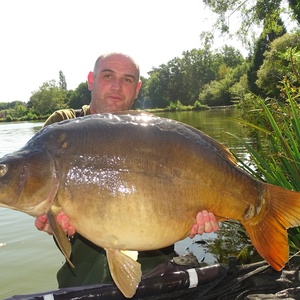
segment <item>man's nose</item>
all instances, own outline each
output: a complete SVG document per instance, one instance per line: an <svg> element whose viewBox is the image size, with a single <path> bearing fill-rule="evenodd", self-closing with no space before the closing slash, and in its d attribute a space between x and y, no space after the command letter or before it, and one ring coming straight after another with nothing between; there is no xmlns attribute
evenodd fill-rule
<svg viewBox="0 0 300 300"><path fill-rule="evenodd" d="M114 91L115 90L120 91L122 88L121 79L115 78L112 82L111 87Z"/></svg>

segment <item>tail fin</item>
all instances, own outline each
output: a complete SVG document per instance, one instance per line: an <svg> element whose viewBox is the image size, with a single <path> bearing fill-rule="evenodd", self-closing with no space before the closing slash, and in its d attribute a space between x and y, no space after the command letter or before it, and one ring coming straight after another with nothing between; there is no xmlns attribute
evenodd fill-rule
<svg viewBox="0 0 300 300"><path fill-rule="evenodd" d="M266 203L266 211L262 219L254 224L245 224L244 226L247 231L254 246L258 252L275 270L280 271L285 265L288 260L289 255L289 251L287 229L291 227L300 226L300 193L295 192L268 184L265 185L266 190L264 196Z"/></svg>

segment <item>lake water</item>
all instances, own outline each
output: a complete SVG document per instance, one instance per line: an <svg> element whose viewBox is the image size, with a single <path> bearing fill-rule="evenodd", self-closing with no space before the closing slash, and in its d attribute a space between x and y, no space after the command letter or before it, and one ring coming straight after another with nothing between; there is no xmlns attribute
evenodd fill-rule
<svg viewBox="0 0 300 300"><path fill-rule="evenodd" d="M64 258L53 242L52 237L43 232L36 230L34 226L34 219L26 214L0 207L0 300L13 295L42 292L57 288L56 276L56 272L64 262ZM242 144L236 139L225 132L229 132L245 139L246 132L243 126L232 119L239 116L239 111L236 109L214 109L209 111L191 112L160 113L156 115L175 119L187 123L203 131L223 143L230 149L234 151L238 156L244 160L248 158L247 154ZM38 122L19 122L17 123L0 123L0 157L19 149L41 128L42 123ZM194 242L204 239L214 238L214 234L198 236L192 240L188 238L176 244L176 249L178 253L183 254L188 247L200 259L208 263L214 263L214 258L209 254L205 253L199 244Z"/></svg>

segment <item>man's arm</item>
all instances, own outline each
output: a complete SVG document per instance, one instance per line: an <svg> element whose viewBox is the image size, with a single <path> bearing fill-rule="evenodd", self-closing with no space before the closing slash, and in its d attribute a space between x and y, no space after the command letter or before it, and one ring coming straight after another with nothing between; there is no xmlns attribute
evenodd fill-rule
<svg viewBox="0 0 300 300"><path fill-rule="evenodd" d="M217 231L219 229L219 225L214 215L214 214L208 212L205 210L198 213L196 217L196 223L192 226L191 231L189 237L192 238L197 234L209 233ZM71 225L68 217L61 211L57 217L58 222L66 234L66 235L73 236L76 232L75 228ZM52 231L48 222L46 214L41 216L37 217L35 221L35 225L38 230L44 231L52 235Z"/></svg>

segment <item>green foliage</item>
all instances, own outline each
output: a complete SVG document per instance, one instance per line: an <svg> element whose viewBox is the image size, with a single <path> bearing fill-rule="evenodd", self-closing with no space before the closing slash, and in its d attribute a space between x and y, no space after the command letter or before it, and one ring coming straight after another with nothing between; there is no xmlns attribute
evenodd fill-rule
<svg viewBox="0 0 300 300"><path fill-rule="evenodd" d="M245 75L246 69L241 68L244 64L244 60L240 52L232 47L226 46L216 52L210 51L210 45L208 44L202 49L194 49L182 53L182 58L174 58L166 64L161 65L159 68L154 68L149 74L150 76L145 85L143 93L146 100L142 102L144 108L147 102L147 108L162 108L169 105L173 109L171 102L176 103L177 99L185 106L193 106L194 102L199 101L199 94L212 80L217 82L212 84L219 86L214 90L222 90L216 93L212 92L208 94L203 103L209 105L226 105L230 103L231 93L228 89L238 81L243 74L239 73L242 69ZM227 73L232 73L226 79ZM218 82L224 78L224 82ZM212 94L215 98L210 98Z"/></svg>
<svg viewBox="0 0 300 300"><path fill-rule="evenodd" d="M230 33L232 29L236 30L235 35L238 35L245 45L251 45L252 41L248 39L255 37L257 32L259 32L258 27L262 30L265 36L271 32L275 32L277 33L281 32L283 28L283 24L277 21L280 17L281 13L285 13L285 21L289 24L294 17L300 24L300 15L299 0L288 0L289 10L287 11L284 6L287 1L279 0L268 1L260 0L252 0L248 1L240 0L220 0L216 1L206 0L202 0L212 11L218 15L218 17L215 23L214 27L222 33ZM240 21L238 25L236 19Z"/></svg>
<svg viewBox="0 0 300 300"><path fill-rule="evenodd" d="M202 105L200 101L196 100L198 101L195 101L194 105L193 110L199 110L203 109L204 106Z"/></svg>
<svg viewBox="0 0 300 300"><path fill-rule="evenodd" d="M292 11L294 17L297 21L300 26L300 4L299 0L288 0L289 5Z"/></svg>
<svg viewBox="0 0 300 300"><path fill-rule="evenodd" d="M28 112L28 113L24 119L25 120L37 120L38 119L37 115L31 112Z"/></svg>
<svg viewBox="0 0 300 300"><path fill-rule="evenodd" d="M248 72L249 62L244 60L240 52L233 47L225 46L217 50L211 50L211 43L212 33L205 35L204 47L183 52L181 58L176 57L149 72L149 78L142 78L143 84L138 98L133 107L135 109L168 109L172 110L201 109L205 106L220 106L234 104L238 102L243 106L247 99L252 98L248 91L246 72L252 76L248 82L253 81L257 73L255 68ZM0 117L3 121L8 113L15 119L25 119L29 112L40 117L46 117L57 109L62 109L67 107L78 108L90 103L90 93L86 82L81 84L74 90L66 90L66 83L64 75L60 70L58 85L54 80L46 82L37 90L33 92L30 101L26 104L16 101L10 105L0 103ZM286 75L291 80L296 79L291 70L295 70L299 64L299 40L297 36L293 41L294 46L290 52L284 48L287 44L274 41L274 45L281 44L276 48L272 49L266 53L266 60L261 69L259 78L261 87L260 91L272 96L275 90L280 97L280 88L277 81L278 76ZM259 44L261 51L268 46ZM269 78L275 74L275 81ZM285 49L282 53L277 49ZM290 40L287 34L285 40ZM181 106L177 103L179 99ZM272 37L269 33L268 38Z"/></svg>
<svg viewBox="0 0 300 300"><path fill-rule="evenodd" d="M148 100L145 96L145 92L148 80L149 79L142 76L141 76L140 80L142 81L142 85L139 92L138 97L135 101L132 107L132 109L142 109L142 110L146 109L151 108L150 100L148 103L149 98Z"/></svg>
<svg viewBox="0 0 300 300"><path fill-rule="evenodd" d="M8 114L7 116L6 114L6 122L11 122L13 120L12 116Z"/></svg>
<svg viewBox="0 0 300 300"><path fill-rule="evenodd" d="M278 22L281 26L283 30L278 33L272 30L268 33L263 32L255 44L254 49L254 53L251 59L250 65L249 69L247 73L248 77L248 85L250 92L251 92L258 95L265 95L262 91L257 85L256 83L257 79L257 73L263 63L264 57L264 53L268 50L270 43L280 36L281 36L286 33L286 30L281 20L279 18Z"/></svg>
<svg viewBox="0 0 300 300"><path fill-rule="evenodd" d="M231 102L233 103L237 102L239 103L246 97L246 93L249 91L247 89L248 85L247 76L248 75L244 74L239 78L239 80L234 83L229 89L230 95L231 93Z"/></svg>
<svg viewBox="0 0 300 300"><path fill-rule="evenodd" d="M229 46L225 44L220 50L220 55L221 53L222 60L227 67L233 68L238 67L244 60L244 59L240 51L231 46Z"/></svg>
<svg viewBox="0 0 300 300"><path fill-rule="evenodd" d="M0 119L7 121L10 121L22 119L25 115L26 116L28 110L27 109L26 103L19 101L14 101L6 103L4 102L0 103Z"/></svg>
<svg viewBox="0 0 300 300"><path fill-rule="evenodd" d="M90 103L91 97L91 92L89 91L87 82L83 83L80 83L76 89L70 93L68 98L69 98L68 106L73 108L76 109L80 109L83 105L87 105Z"/></svg>
<svg viewBox="0 0 300 300"><path fill-rule="evenodd" d="M300 88L291 84L286 79L282 83L283 87L281 92L286 101L283 103L279 103L273 100L264 101L260 98L256 96L249 97L247 105L242 108L245 109L244 120L238 120L253 130L256 134L257 148L245 142L243 143L251 157L251 163L240 161L240 165L247 172L258 179L279 186L292 190L300 191L300 121L299 117L300 113ZM241 225L234 223L226 223L221 224L221 228L217 233L217 238L208 244L209 252L214 254L218 259L219 262L227 262L227 256L236 255L240 261L250 263L262 258L260 258L251 244L247 234ZM300 249L300 228L293 228L288 230L289 236L289 242L291 253L294 253Z"/></svg>
<svg viewBox="0 0 300 300"><path fill-rule="evenodd" d="M58 109L67 108L66 101L67 95L67 91L62 90L56 83L55 80L50 80L52 81L44 82L43 85L39 89L32 94L28 103L28 108L33 108L37 115L46 115L51 113Z"/></svg>
<svg viewBox="0 0 300 300"><path fill-rule="evenodd" d="M257 103L260 107L259 113L250 117L253 123L247 124L259 132L257 136L260 146L257 150L245 144L255 164L256 169L243 164L243 167L254 176L261 178L272 184L300 192L300 121L299 117L300 113L300 107L298 102L300 99L300 88L291 85L289 81L283 80L282 96L286 99L285 104L281 104L274 101L265 102L257 98ZM299 250L300 246L300 232L298 228L289 229L289 239L292 250Z"/></svg>
<svg viewBox="0 0 300 300"><path fill-rule="evenodd" d="M214 79L216 75L213 69L218 69L214 66L219 62L219 57L217 57L217 60L214 60L213 52L206 48L201 49L194 49L190 51L183 52L183 56L181 60L181 66L182 80L179 85L180 94L175 97L180 99L184 105L188 105L194 103L198 98L199 93L202 87L209 82ZM175 100L174 98L170 98L171 102Z"/></svg>
<svg viewBox="0 0 300 300"><path fill-rule="evenodd" d="M228 257L233 256L238 257L241 261L246 262L250 262L250 257L256 255L255 248L251 247L251 243L245 231L239 223L229 221L227 222L223 222L217 232L217 238L207 241L207 245L206 247L208 252L214 255L219 263L228 263ZM247 249L247 255L245 252Z"/></svg>
<svg viewBox="0 0 300 300"><path fill-rule="evenodd" d="M202 104L207 105L214 106L229 105L231 99L229 91L229 84L228 80L224 79L220 81L215 80L204 86L203 85L203 89L199 95L199 100Z"/></svg>
<svg viewBox="0 0 300 300"><path fill-rule="evenodd" d="M160 69L153 69L153 71L149 72L150 76L146 83L144 87L145 98L146 98L148 103L145 108L159 108L166 107L168 103L167 103L166 99L168 88L167 90L168 80L168 75L166 71L167 69L166 65L162 65L161 64Z"/></svg>
<svg viewBox="0 0 300 300"><path fill-rule="evenodd" d="M26 107L26 103L21 101L13 101L11 102L0 102L0 111L2 110L9 109L13 108L17 106L22 106Z"/></svg>
<svg viewBox="0 0 300 300"><path fill-rule="evenodd" d="M167 108L168 111L180 111L191 110L195 107L191 106L186 106L182 104L180 100L178 100L174 103L175 102L170 102Z"/></svg>
<svg viewBox="0 0 300 300"><path fill-rule="evenodd" d="M66 79L62 71L60 69L59 74L59 85L60 89L65 90L63 91L67 91L67 86Z"/></svg>
<svg viewBox="0 0 300 300"><path fill-rule="evenodd" d="M257 74L258 79L256 83L258 87L264 91L268 96L285 99L282 98L280 93L282 85L281 83L284 78L288 78L291 83L297 85L298 83L293 66L296 66L297 69L300 64L300 32L296 32L293 34L286 34L280 37L273 41L270 45L270 50L264 53L265 58L263 63L260 69Z"/></svg>
<svg viewBox="0 0 300 300"><path fill-rule="evenodd" d="M251 120L251 123L247 122L247 125L258 131L257 138L260 142L260 148L254 149L247 144L246 146L259 170L259 177L264 178L267 182L290 189L300 191L300 154L299 150L300 132L300 122L299 117L300 109L299 105L295 100L299 99L300 95L300 88L294 88L294 92L287 81L283 81L284 87L282 91L287 96L287 101L283 104L270 100L267 103L258 98L256 103L260 106L260 110L254 109L251 114L247 114L247 118ZM257 176L257 173L251 167L247 170Z"/></svg>
<svg viewBox="0 0 300 300"><path fill-rule="evenodd" d="M247 88L247 84L244 76L247 70L247 64L246 62L234 68L230 68L223 64L219 67L223 70L221 77L224 77L220 80L214 80L204 86L199 96L199 101L203 104L213 106L228 105L232 104L231 100L239 98Z"/></svg>
<svg viewBox="0 0 300 300"><path fill-rule="evenodd" d="M176 111L176 107L177 109L176 104L177 103L172 102L170 102L168 108L169 111Z"/></svg>

